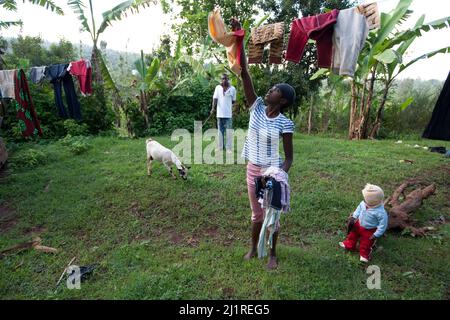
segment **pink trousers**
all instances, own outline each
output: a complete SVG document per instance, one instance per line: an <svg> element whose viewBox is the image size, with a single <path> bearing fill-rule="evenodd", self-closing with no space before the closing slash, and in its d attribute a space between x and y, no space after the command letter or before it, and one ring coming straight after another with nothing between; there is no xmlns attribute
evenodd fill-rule
<svg viewBox="0 0 450 320"><path fill-rule="evenodd" d="M249 199L252 212L252 222L264 222L264 213L258 200L255 193L255 178L261 176L261 171L263 168L259 166L255 165L248 161L247 168L247 186Z"/></svg>

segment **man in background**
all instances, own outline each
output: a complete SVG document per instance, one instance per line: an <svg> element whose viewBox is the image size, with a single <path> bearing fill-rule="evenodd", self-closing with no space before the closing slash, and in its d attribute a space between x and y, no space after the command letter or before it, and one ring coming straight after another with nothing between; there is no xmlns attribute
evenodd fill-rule
<svg viewBox="0 0 450 320"><path fill-rule="evenodd" d="M216 115L217 119L218 137L218 144L217 148L219 151L226 150L227 153L232 153L232 139L233 135L231 134L232 124L232 107L236 100L236 89L230 84L228 76L225 72L221 79L221 84L216 86L213 97L211 115L217 107L217 111ZM230 129L228 133L226 129ZM225 135L226 137L226 144L225 141Z"/></svg>

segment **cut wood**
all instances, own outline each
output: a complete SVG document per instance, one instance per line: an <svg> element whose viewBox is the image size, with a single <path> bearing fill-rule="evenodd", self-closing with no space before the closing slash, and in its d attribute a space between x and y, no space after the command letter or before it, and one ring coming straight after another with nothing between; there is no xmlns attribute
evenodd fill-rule
<svg viewBox="0 0 450 320"><path fill-rule="evenodd" d="M423 188L420 187L420 183L415 180L408 180L402 184L393 192L392 196L385 201L386 209L389 214L389 218L388 229L392 229L403 230L407 228L410 230L413 236L424 236L426 232L432 229L426 227L420 228L413 226L413 221L411 220L411 216L423 203L423 201L435 193L436 189L434 183ZM412 186L417 186L416 189L405 195L406 189ZM402 195L403 197L403 201L399 200Z"/></svg>
<svg viewBox="0 0 450 320"><path fill-rule="evenodd" d="M41 244L42 240L40 237L36 237L32 241L18 244L6 249L1 251L0 253L0 257L4 257L8 255L28 249L33 248L39 251L49 253L56 253L59 251L56 249L51 247L43 246Z"/></svg>

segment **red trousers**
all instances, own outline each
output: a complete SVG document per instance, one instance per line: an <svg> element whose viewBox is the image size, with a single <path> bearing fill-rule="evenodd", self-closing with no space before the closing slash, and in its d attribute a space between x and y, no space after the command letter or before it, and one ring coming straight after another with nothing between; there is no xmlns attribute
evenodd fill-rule
<svg viewBox="0 0 450 320"><path fill-rule="evenodd" d="M376 228L371 229L367 229L363 227L359 224L359 220L357 220L353 228L347 237L347 239L343 242L347 250L355 250L358 239L360 242L360 256L365 257L363 258L370 259L371 254L373 245L374 245L376 240L370 240L370 237L376 232Z"/></svg>

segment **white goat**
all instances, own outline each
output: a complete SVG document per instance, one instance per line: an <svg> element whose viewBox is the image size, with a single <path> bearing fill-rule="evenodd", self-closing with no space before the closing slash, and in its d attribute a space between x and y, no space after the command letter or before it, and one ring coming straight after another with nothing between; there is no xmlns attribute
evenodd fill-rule
<svg viewBox="0 0 450 320"><path fill-rule="evenodd" d="M146 140L147 162L147 171L149 176L151 175L152 171L151 165L153 160L162 162L164 166L168 169L171 176L176 180L176 176L172 173L172 166L174 165L176 166L181 177L185 180L187 179L187 174L188 168L181 163L181 162L171 150L163 146L160 143L150 138Z"/></svg>

